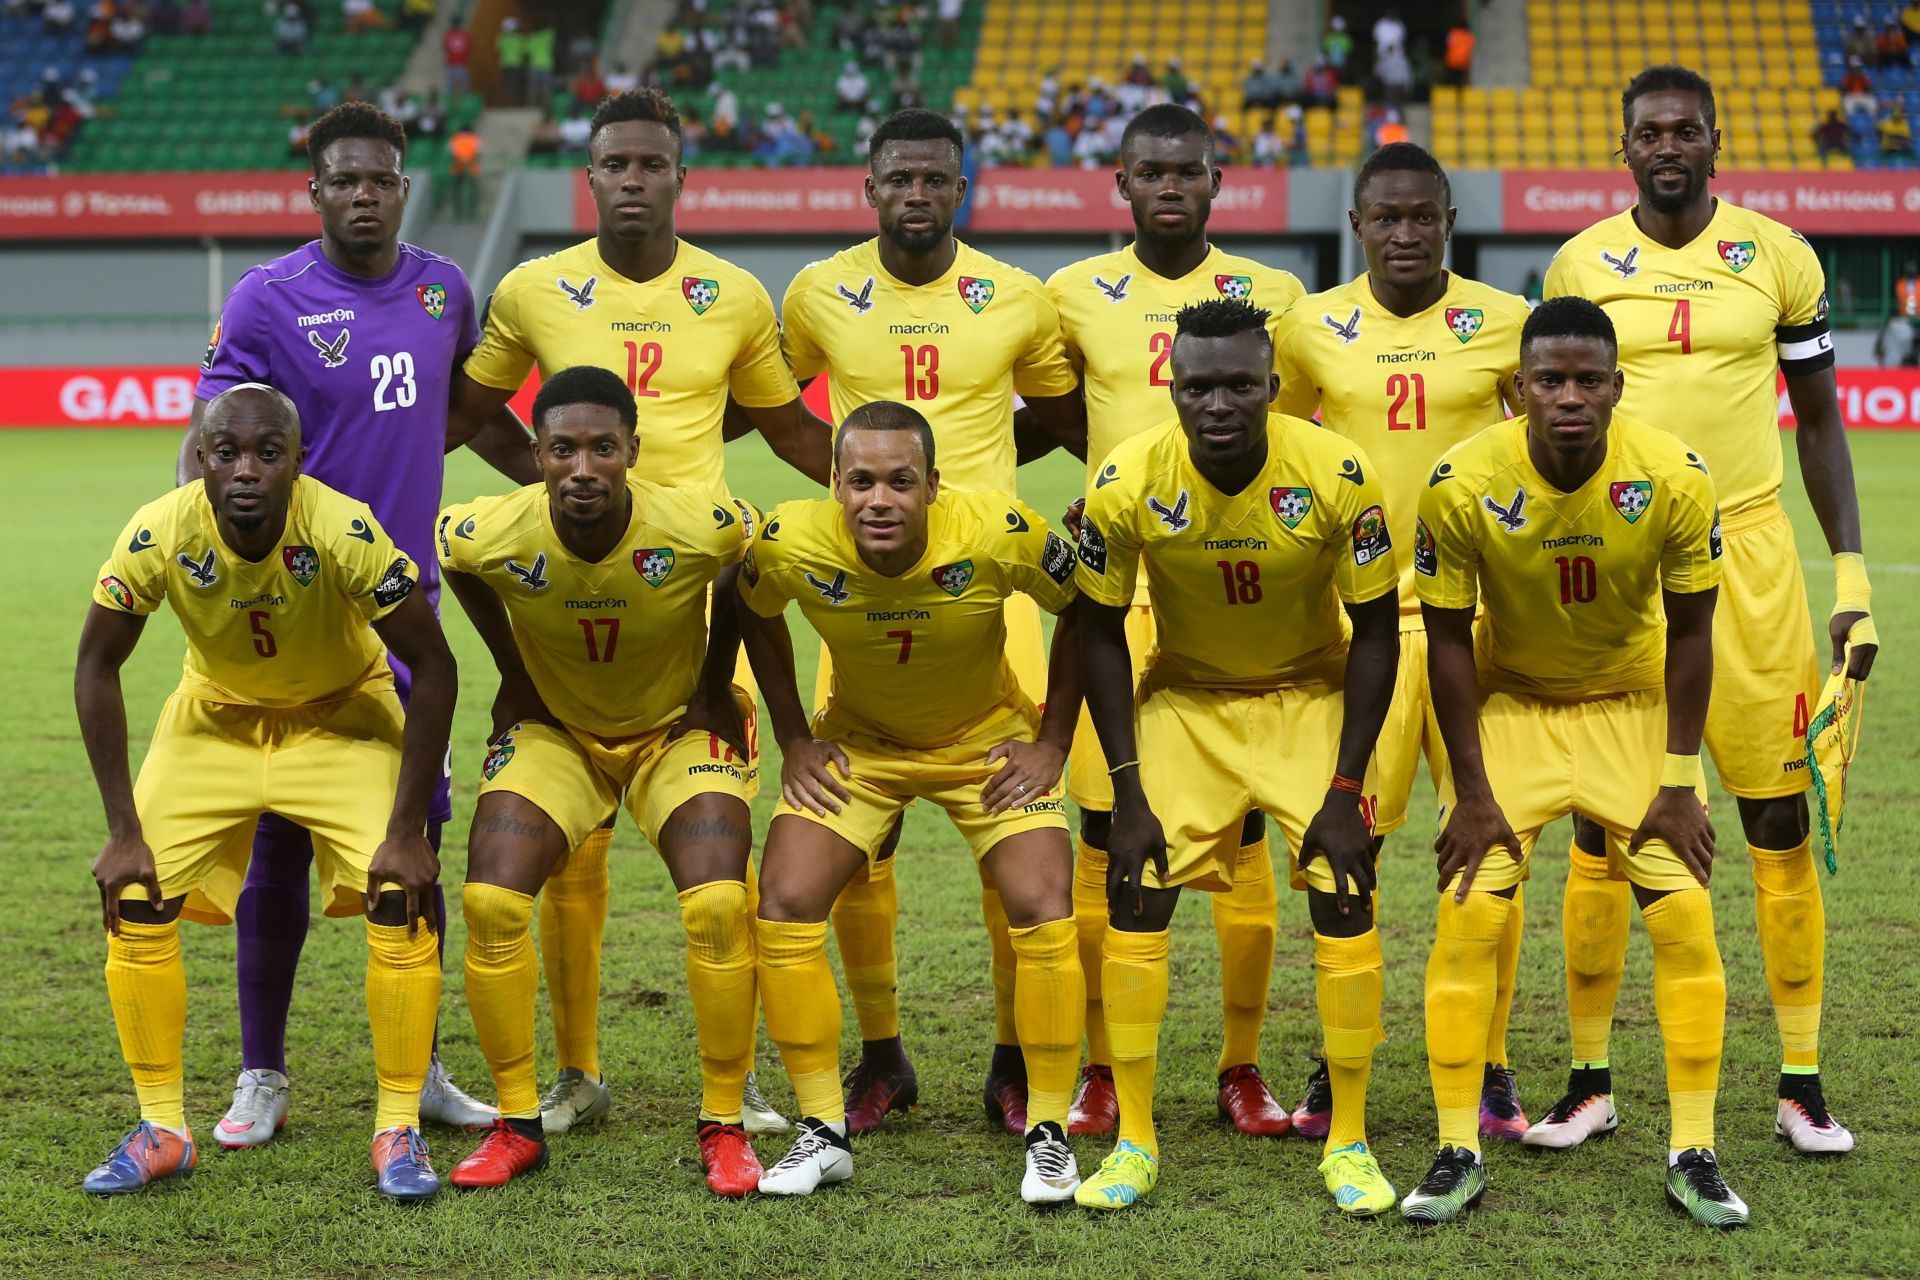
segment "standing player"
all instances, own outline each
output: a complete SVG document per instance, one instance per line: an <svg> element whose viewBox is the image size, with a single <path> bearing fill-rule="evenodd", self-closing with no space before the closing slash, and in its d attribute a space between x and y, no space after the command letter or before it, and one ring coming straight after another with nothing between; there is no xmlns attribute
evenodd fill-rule
<svg viewBox="0 0 1920 1280"><path fill-rule="evenodd" d="M889 840L905 808L921 797L947 811L1003 896L1011 924L1017 1033L1029 1084L1024 1201L1064 1203L1080 1182L1065 1131L1086 1006L1071 909L1071 858L1058 784L1079 702L1071 547L1032 510L1003 492L946 490L927 418L904 403L879 402L852 411L837 437L834 498L784 503L771 512L741 572L742 623L783 753L783 798L768 832L756 933L769 1034L780 1047L804 1116L793 1147L759 1182L762 1192L795 1196L852 1176L853 1166L838 1066L842 1011L825 951L826 917L845 885ZM1008 661L1004 599L1018 590L1058 615L1044 717L1022 689ZM824 706L809 725L796 688L790 637L780 615L795 600L834 659L834 681Z"/></svg>
<svg viewBox="0 0 1920 1280"><path fill-rule="evenodd" d="M684 179L679 116L664 92L649 88L613 95L599 104L590 127L588 183L598 210L597 235L577 246L520 264L501 281L491 300L480 344L455 380L454 440L478 430L512 397L537 365L544 377L583 363L607 369L624 380L644 417L645 478L665 487L686 487L702 495L725 492L723 425L730 399L779 456L823 484L829 475L829 429L806 410L780 351L778 325L767 292L749 273L677 237L674 211ZM609 896L606 858L611 829L602 827L571 853L542 896L541 933L561 1075L541 1103L548 1134L605 1116L611 1101L601 1073L597 1032L600 954ZM746 1123L749 1132L778 1131L786 1122L765 1105L749 1075Z"/></svg>
<svg viewBox="0 0 1920 1280"><path fill-rule="evenodd" d="M438 608L438 571L430 546L442 479L452 372L478 340L473 297L465 276L452 261L398 240L410 182L403 172L406 138L401 125L365 103L347 103L323 115L309 131L310 198L321 219L321 237L283 257L250 269L229 295L202 366L193 421L181 448L177 479L185 484L200 475L198 424L209 400L243 382L265 382L292 398L301 416L307 448L304 473L366 504L419 567L427 605ZM313 843L308 831L276 812L260 820L236 912L242 1066L231 1107L214 1131L222 1147L249 1147L267 1143L286 1121L290 1099L285 1035L296 974L307 931ZM485 1125L494 1114L453 1086L436 1055L420 1102L425 1119L460 1128ZM509 477L532 479L523 431L510 415L490 421L472 446ZM428 818L428 838L438 850L442 824L450 819L450 794L443 776ZM445 895L433 889L435 937L444 941ZM398 695L405 704L411 687L407 667L395 661Z"/></svg>
<svg viewBox="0 0 1920 1280"><path fill-rule="evenodd" d="M661 855L678 891L704 1084L695 1130L708 1184L718 1195L741 1196L756 1188L761 1171L741 1122L744 1082L753 1049L755 996L746 878L751 836L745 727L731 686L738 641L725 595L710 636L705 617L709 586L740 558L753 524L751 509L717 489L665 488L632 471L641 450L634 397L617 374L588 366L558 371L534 400L535 448L545 483L446 509L439 521L439 550L451 586L491 652L502 678L501 700L519 720L488 749L471 834L465 901L467 998L498 1089L501 1118L482 1144L449 1174L456 1187L498 1186L547 1162L533 1062L536 967L531 931L535 897L555 866L623 802Z"/></svg>
<svg viewBox="0 0 1920 1280"><path fill-rule="evenodd" d="M1799 233L1709 193L1720 142L1712 87L1682 66L1655 66L1637 76L1624 91L1622 153L1639 189L1640 203L1569 240L1548 269L1545 294L1586 296L1606 308L1619 334L1625 410L1648 420L1679 424L1715 474L1725 517L1726 587L1715 625L1716 677L1704 735L1724 786L1736 799L1754 883L1759 935L1783 1050L1775 1128L1803 1153L1850 1151L1854 1138L1825 1108L1817 1055L1824 970L1825 915L1811 850L1804 737L1821 680L1798 553L1782 502L1776 376L1782 375L1799 424L1795 436L1803 482L1834 559L1837 601L1828 625L1835 673L1850 642L1849 677L1866 678L1877 652L1850 455L1838 407L1823 269ZM1566 1094L1526 1140L1565 1148L1615 1124L1607 1044L1628 938L1626 894L1605 876L1598 828L1577 823L1564 918L1574 1061Z"/></svg>
<svg viewBox="0 0 1920 1280"><path fill-rule="evenodd" d="M1365 772L1393 692L1397 641L1395 575L1380 483L1364 451L1300 419L1269 413L1277 385L1265 311L1238 300L1217 299L1181 309L1171 355L1173 420L1123 442L1108 456L1081 523L1078 578L1084 601L1085 688L1116 792L1109 852L1109 924L1103 943L1102 982L1119 1109L1117 1147L1076 1196L1091 1208L1125 1208L1152 1189L1159 1169L1151 1106L1159 1032L1168 992L1168 926L1181 889L1230 890L1245 813L1256 808L1277 820L1289 844L1292 886L1305 891L1313 927L1319 1009L1331 1076L1335 1131L1354 1139L1329 1151L1319 1167L1342 1213L1367 1217L1390 1209L1396 1196L1364 1141L1365 1092L1379 1026L1383 968L1371 905L1374 873L1362 800ZM1126 621L1143 565L1158 639L1135 698Z"/></svg>
<svg viewBox="0 0 1920 1280"><path fill-rule="evenodd" d="M76 699L82 733L108 818L110 835L94 864L108 936L106 978L121 1042L140 1100L140 1123L83 1182L90 1194L115 1195L193 1171L198 1152L184 1115L182 1046L187 984L177 931L181 914L214 924L233 920L256 820L264 811L282 814L312 833L330 916L366 915L366 993L378 1090L372 1158L383 1195L425 1200L440 1188L418 1129L420 1093L429 1065L441 978L429 901L439 862L425 831L458 686L454 660L417 584L418 570L365 506L302 474L299 418L289 398L261 384L243 384L214 399L200 416L202 481L181 486L135 513L99 574L76 665ZM119 674L161 601L170 601L188 641L184 680L163 709L136 783L128 781L126 719ZM403 714L382 642L404 661L413 678L411 706Z"/></svg>
<svg viewBox="0 0 1920 1280"><path fill-rule="evenodd" d="M1236 297L1264 307L1278 318L1304 291L1292 274L1220 251L1207 240L1207 221L1223 175L1212 162L1212 135L1203 118L1185 107L1162 103L1135 114L1122 134L1116 188L1131 207L1136 234L1130 246L1061 268L1046 284L1060 317L1069 357L1082 374L1088 425L1088 485L1100 486L1100 467L1116 444L1165 420L1171 412L1169 365L1175 313L1183 306L1217 297ZM1218 1064L1220 1109L1241 1133L1277 1137L1291 1128L1287 1111L1273 1098L1257 1066L1274 951L1277 897L1263 813L1247 813L1231 890L1211 896L1222 978L1224 1038ZM1088 1059L1075 1100L1072 1133L1110 1133L1117 1111L1099 980L1101 944L1107 921L1106 869L1113 794L1092 722L1083 717L1074 740L1068 795L1082 810L1075 880L1075 911L1088 990ZM1129 651L1138 669L1153 641L1147 584L1142 577L1127 615Z"/></svg>
<svg viewBox="0 0 1920 1280"><path fill-rule="evenodd" d="M1427 1046L1442 1147L1402 1210L1415 1223L1453 1221L1485 1191L1476 1114L1482 1052L1496 1003L1497 962L1510 905L1542 826L1575 811L1606 830L1609 871L1629 884L1653 943L1655 1003L1665 1045L1671 1117L1667 1196L1703 1224L1732 1228L1747 1222L1747 1207L1722 1179L1714 1155L1713 1114L1725 1020L1725 984L1707 889L1715 838L1701 799L1699 747L1714 673L1712 626L1722 547L1713 484L1688 448L1671 435L1612 412L1622 393L1613 326L1599 306L1580 298L1547 301L1525 323L1517 387L1526 418L1492 426L1449 452L1419 502L1415 575L1428 629L1431 694L1451 768L1445 826L1437 842L1440 909L1426 980ZM1483 607L1476 659L1475 605Z"/></svg>
<svg viewBox="0 0 1920 1280"><path fill-rule="evenodd" d="M799 380L828 374L833 418L843 422L856 406L883 400L906 403L926 415L941 443L944 485L952 489L1015 494L1016 429L1043 454L1054 440L1083 450L1086 429L1076 379L1065 357L1057 314L1037 279L954 238L954 216L966 194L961 133L947 118L926 109L908 109L888 117L870 137L866 201L877 212L879 236L806 268L791 282L782 306L787 355ZM890 844L852 884L834 912L835 931L863 1035L862 1061L848 1079L847 1097L853 1133L878 1129L888 1111L912 1105L919 1086L900 1039L894 936L897 908ZM1014 1020L1012 948L1004 909L983 861L982 904L993 948L996 1044L984 1091L988 1115L1016 1136L1026 1132L1025 1083ZM1029 697L1045 694L1045 663L1038 610L1027 596L1014 596L1008 626L1013 667ZM1027 414L1016 417L1014 393L1025 397ZM829 668L823 662L818 692L824 694Z"/></svg>
<svg viewBox="0 0 1920 1280"><path fill-rule="evenodd" d="M1445 758L1426 692L1426 638L1413 585L1414 527L1420 493L1441 454L1500 417L1512 403L1521 327L1529 311L1525 301L1445 270L1445 251L1456 218L1447 174L1428 152L1413 143L1392 143L1371 153L1356 175L1349 223L1366 259L1367 272L1352 282L1304 299L1281 319L1276 337L1277 409L1302 418L1317 415L1322 425L1362 445L1380 469L1398 573L1401 638L1398 680L1388 722L1375 752L1379 792L1371 798L1376 859L1385 836L1403 826L1419 758L1424 753L1436 785L1444 775ZM1486 1049L1479 1122L1481 1136L1519 1139L1527 1128L1506 1050L1506 1024L1521 941L1522 905L1517 888L1500 954L1500 991ZM1323 1062L1293 1117L1296 1132L1313 1138L1327 1135L1332 1112Z"/></svg>

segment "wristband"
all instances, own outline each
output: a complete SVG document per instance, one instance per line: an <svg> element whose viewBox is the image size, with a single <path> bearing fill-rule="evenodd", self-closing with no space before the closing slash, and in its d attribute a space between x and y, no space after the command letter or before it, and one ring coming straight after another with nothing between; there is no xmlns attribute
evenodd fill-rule
<svg viewBox="0 0 1920 1280"><path fill-rule="evenodd" d="M1132 760L1110 767L1108 775L1113 776L1125 770L1129 769L1138 768L1140 762L1137 758Z"/></svg>
<svg viewBox="0 0 1920 1280"><path fill-rule="evenodd" d="M1675 787L1693 790L1698 786L1702 776L1701 759L1698 754L1680 755L1668 752L1665 756L1660 783L1661 788Z"/></svg>
<svg viewBox="0 0 1920 1280"><path fill-rule="evenodd" d="M1833 554L1835 575L1836 599L1833 613L1870 612L1871 591L1863 554L1855 551Z"/></svg>
<svg viewBox="0 0 1920 1280"><path fill-rule="evenodd" d="M1363 794L1363 781L1335 774L1329 783L1330 789L1358 795Z"/></svg>

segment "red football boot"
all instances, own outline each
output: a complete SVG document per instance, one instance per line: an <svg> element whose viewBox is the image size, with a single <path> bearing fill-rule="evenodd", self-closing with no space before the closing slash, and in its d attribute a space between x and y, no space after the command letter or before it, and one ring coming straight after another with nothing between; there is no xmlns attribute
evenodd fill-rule
<svg viewBox="0 0 1920 1280"><path fill-rule="evenodd" d="M1108 1134L1117 1127L1118 1111L1117 1095L1110 1066L1105 1064L1088 1064L1083 1070L1070 1113L1069 1133L1076 1136Z"/></svg>
<svg viewBox="0 0 1920 1280"><path fill-rule="evenodd" d="M983 1103L989 1124L1000 1127L1011 1136L1024 1137L1028 1131L1027 1116L1028 1087L1025 1078L990 1074L986 1079L983 1090Z"/></svg>
<svg viewBox="0 0 1920 1280"><path fill-rule="evenodd" d="M544 1140L527 1137L515 1131L506 1118L495 1120L476 1150L452 1168L448 1180L452 1185L465 1189L493 1188L503 1186L518 1176L545 1168L548 1162L547 1145Z"/></svg>
<svg viewBox="0 0 1920 1280"><path fill-rule="evenodd" d="M878 1131L889 1112L907 1110L917 1104L918 1094L917 1077L910 1067L903 1073L871 1069L863 1061L845 1078L845 1106L848 1137Z"/></svg>
<svg viewBox="0 0 1920 1280"><path fill-rule="evenodd" d="M1241 1064L1230 1068L1219 1077L1218 1109L1221 1115L1230 1120L1237 1131L1248 1136L1277 1137L1287 1135L1293 1127L1289 1112L1277 1102L1261 1077L1258 1068L1251 1064Z"/></svg>
<svg viewBox="0 0 1920 1280"><path fill-rule="evenodd" d="M716 1194L729 1197L744 1197L757 1189L763 1170L744 1128L737 1124L702 1121L697 1128L697 1138L708 1186Z"/></svg>

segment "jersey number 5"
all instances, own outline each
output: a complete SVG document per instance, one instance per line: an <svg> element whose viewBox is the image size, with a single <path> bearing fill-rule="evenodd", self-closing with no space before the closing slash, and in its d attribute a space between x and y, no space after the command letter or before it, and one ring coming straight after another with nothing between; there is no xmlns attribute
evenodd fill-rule
<svg viewBox="0 0 1920 1280"><path fill-rule="evenodd" d="M1425 406L1424 375L1417 373L1408 374L1396 373L1387 378L1386 393L1393 398L1389 407L1387 427L1390 431L1425 430L1427 426ZM1411 422L1402 420L1401 413L1410 399L1413 403L1413 418Z"/></svg>

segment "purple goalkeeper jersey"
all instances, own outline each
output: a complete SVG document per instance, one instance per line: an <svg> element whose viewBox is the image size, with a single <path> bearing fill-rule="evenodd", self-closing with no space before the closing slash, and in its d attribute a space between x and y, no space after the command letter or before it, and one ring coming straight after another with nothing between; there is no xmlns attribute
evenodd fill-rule
<svg viewBox="0 0 1920 1280"><path fill-rule="evenodd" d="M298 410L307 455L303 472L368 505L393 539L418 565L422 583L436 600L439 576L432 532L441 502L448 406L453 372L480 340L474 298L464 272L450 259L402 242L395 269L377 280L351 275L330 264L317 240L248 271L231 290L208 348L195 395L206 401L240 383L263 382L287 394Z"/></svg>

